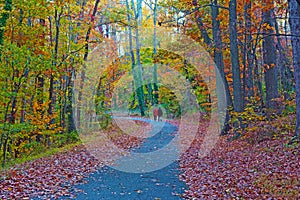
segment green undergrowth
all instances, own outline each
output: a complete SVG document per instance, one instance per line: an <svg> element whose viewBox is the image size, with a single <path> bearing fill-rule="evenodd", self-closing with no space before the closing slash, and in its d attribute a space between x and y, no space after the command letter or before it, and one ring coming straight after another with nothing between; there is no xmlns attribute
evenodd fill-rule
<svg viewBox="0 0 300 200"><path fill-rule="evenodd" d="M24 163L27 162L32 161L45 157L49 157L49 156L64 152L66 152L72 149L77 146L82 144L82 141L78 139L79 140L74 140L70 143L66 144L67 143L60 143L64 141L62 141L58 144L54 144L54 145L49 147L45 147L37 145L36 146L30 153L31 154L22 155L21 157L9 160L10 161L6 162L5 166L0 166L0 172L2 172L10 169L11 168ZM61 136L57 136L57 137L61 137L62 138Z"/></svg>

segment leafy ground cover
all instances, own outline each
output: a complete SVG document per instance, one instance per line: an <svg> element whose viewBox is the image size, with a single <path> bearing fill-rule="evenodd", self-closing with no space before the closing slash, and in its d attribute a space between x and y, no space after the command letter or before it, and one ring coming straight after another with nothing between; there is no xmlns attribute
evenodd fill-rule
<svg viewBox="0 0 300 200"><path fill-rule="evenodd" d="M125 149L129 149L137 147L141 144L146 136L144 135L152 128L150 124L142 121L134 121L122 120L118 120L119 124L112 127L111 133L107 134L107 137L116 145L120 148ZM124 134L124 130L119 130L121 129L117 126L121 124L119 123L122 123L121 127L126 127L125 133L130 132L130 134Z"/></svg>
<svg viewBox="0 0 300 200"><path fill-rule="evenodd" d="M205 133L205 121L199 131L196 139L189 150L181 156L180 165L182 170L181 179L185 181L189 187L185 192L184 197L187 199L300 199L300 147L287 145L292 135L288 133L266 134L271 131L261 127L270 127L265 123L259 124L259 131L246 133L241 139L228 142L228 136L222 136L213 150L205 158L199 158L198 154L198 150L202 144L203 136ZM287 118L285 122L280 119L271 123L284 124L288 124L292 121Z"/></svg>
<svg viewBox="0 0 300 200"><path fill-rule="evenodd" d="M249 126L252 131L246 132L239 140L227 141L232 135L220 137L218 142L214 149L206 156L201 159L199 152L207 127L207 121L203 120L200 125L198 133L190 148L181 157L179 162L181 170L180 179L186 182L188 188L182 196L186 199L300 199L300 150L298 145L287 145L291 137L291 133L285 131L273 130L272 126L262 122L256 130ZM66 196L71 197L76 193L72 185L80 183L91 173L97 171L104 163L94 158L84 145L79 145L67 151L43 158L17 165L9 170L1 173L0 188L0 199L16 199L37 197L44 198L55 198L61 196ZM116 144L123 148L128 149L139 146L143 140L134 133L130 136L120 134L120 129L112 129L114 134L111 134L111 140ZM272 122L274 124L281 122L287 126L292 120L288 117L284 119L279 119ZM150 128L147 123L141 122L135 122L136 125L145 129ZM176 125L180 125L179 121L173 120L168 122Z"/></svg>
<svg viewBox="0 0 300 200"><path fill-rule="evenodd" d="M79 183L86 175L100 167L102 165L82 146L78 146L66 152L59 153L51 156L24 163L16 166L7 171L2 172L0 184L1 191L0 194L0 198L5 199L14 199L31 198L35 196L53 198L64 195L69 195L70 193L69 188L71 184Z"/></svg>
<svg viewBox="0 0 300 200"><path fill-rule="evenodd" d="M0 187L0 199L27 199L35 197L42 198L56 198L62 196L67 196L72 197L74 192L71 188L71 185L78 184L91 173L94 172L105 164L101 161L97 160L84 145L78 145L70 150L53 155L17 165L5 171L1 172ZM120 130L112 127L109 132L110 137L115 143L125 149L136 147L142 142L142 139L124 134L121 134ZM142 126L147 124L137 122L138 126Z"/></svg>

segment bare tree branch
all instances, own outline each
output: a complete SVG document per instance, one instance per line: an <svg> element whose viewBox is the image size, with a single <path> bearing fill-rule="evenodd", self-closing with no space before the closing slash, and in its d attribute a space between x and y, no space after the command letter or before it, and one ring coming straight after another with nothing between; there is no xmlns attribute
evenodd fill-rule
<svg viewBox="0 0 300 200"><path fill-rule="evenodd" d="M229 8L224 6L217 5L211 4L205 4L207 5L199 6L191 10L182 10L180 11L184 13L184 15L178 18L177 19L177 20L185 18L185 17L194 13L200 9L208 7L217 7L221 9L229 10ZM169 21L164 21L160 23L162 24L174 22L176 21L174 20L167 20ZM173 8L177 9L176 7Z"/></svg>

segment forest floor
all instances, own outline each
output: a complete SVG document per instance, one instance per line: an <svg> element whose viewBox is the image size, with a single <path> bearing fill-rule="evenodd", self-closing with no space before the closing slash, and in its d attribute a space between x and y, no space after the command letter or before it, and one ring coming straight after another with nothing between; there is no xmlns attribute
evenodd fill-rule
<svg viewBox="0 0 300 200"><path fill-rule="evenodd" d="M188 151L181 155L179 161L157 171L151 172L150 176L139 174L121 172L107 166L107 160L99 161L91 154L87 146L81 145L65 152L17 165L1 174L0 185L0 199L17 199L72 198L76 196L80 199L86 199L89 194L102 196L104 200L114 195L120 199L146 199L156 199L177 199L181 197L187 199L300 199L300 151L299 146L290 146L286 145L291 137L289 133L261 137L261 132L245 133L242 138L229 142L227 136L220 137L214 149L206 156L202 158L199 154L207 126L207 121L203 120L199 127L198 134ZM118 134L111 139L122 148L135 150L137 152L146 152L154 149L149 149L156 141L158 149L168 143L173 134L168 134L161 141L158 137L148 141L137 137L130 137ZM138 124L149 129L148 123L141 122ZM148 192L155 186L157 193ZM172 124L179 125L179 121L173 121ZM159 196L164 192L165 196ZM182 181L186 182L186 185Z"/></svg>
<svg viewBox="0 0 300 200"><path fill-rule="evenodd" d="M249 132L244 133L241 138L229 142L228 139L232 138L233 134L220 137L217 144L211 152L205 158L199 158L198 151L202 144L206 129L205 122L204 126L199 128L198 135L187 152L182 155L180 161L180 166L182 170L181 179L185 181L189 187L189 190L185 191L184 198L189 199L291 199L300 199L300 148L299 144L291 145L287 145L292 137L292 133L279 128L279 126L290 126L293 122L293 116L289 116L285 118L278 118L271 123L275 126L271 126L266 122L261 122L258 124L252 124Z"/></svg>

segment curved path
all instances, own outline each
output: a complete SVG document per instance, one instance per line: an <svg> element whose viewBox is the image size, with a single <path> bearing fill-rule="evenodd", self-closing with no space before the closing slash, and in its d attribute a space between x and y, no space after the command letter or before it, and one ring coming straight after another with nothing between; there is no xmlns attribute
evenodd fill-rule
<svg viewBox="0 0 300 200"><path fill-rule="evenodd" d="M178 179L179 171L179 166L177 161L163 164L160 162L165 162L164 158L170 156L170 159L177 156L175 147L170 147L168 151L163 151L166 155L144 159L143 156L147 156L151 152L158 152L163 149L165 149L176 136L178 128L177 127L166 122L157 122L148 119L134 118L129 118L127 119L142 121L152 124L152 130L149 137L137 148L132 150L130 156L125 156L116 162L117 166L113 168L108 166L103 167L88 177L85 184L74 186L76 190L75 191L81 190L82 192L75 194L77 198L75 199L91 199L96 200L101 199L108 200L112 199L121 200L136 200L141 199L143 200L160 199L164 200L181 199L181 195L186 187L186 185ZM144 165L150 166L156 163L159 166L164 164L163 168L159 168L154 171L150 170L144 173L129 173L124 171L130 171L132 166L132 161L137 162L140 160L147 160L146 164L142 162L141 167ZM123 171L117 170L119 165L125 166Z"/></svg>

